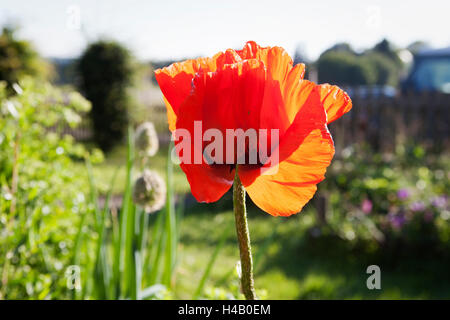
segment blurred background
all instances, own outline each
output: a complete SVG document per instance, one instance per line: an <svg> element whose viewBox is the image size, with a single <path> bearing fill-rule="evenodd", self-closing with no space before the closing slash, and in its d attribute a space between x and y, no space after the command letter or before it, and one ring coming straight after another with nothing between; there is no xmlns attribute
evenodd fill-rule
<svg viewBox="0 0 450 320"><path fill-rule="evenodd" d="M380 0L367 3L351 0L302 3L298 1L140 1L41 1L37 4L20 0L0 0L0 271L0 299L142 299L203 298L228 299L241 298L236 264L239 258L230 193L214 204L196 204L182 170L170 161L170 135L162 96L154 77L154 70L185 59L211 55L229 48L239 49L250 39L263 46L283 46L296 63L303 62L307 67L306 78L316 82L336 84L345 89L353 99L353 111L330 125L336 147L336 156L313 200L299 214L286 218L272 218L248 201L257 295L270 299L450 299L450 207L449 203L450 42L448 15L450 4L439 0L398 2ZM165 205L150 214L133 202L134 182L148 168L164 179ZM134 139L136 127L151 121L154 126L146 136L158 153L139 158L140 139ZM370 265L380 266L382 288L370 290L366 282ZM155 198L159 190L152 185L147 191Z"/></svg>

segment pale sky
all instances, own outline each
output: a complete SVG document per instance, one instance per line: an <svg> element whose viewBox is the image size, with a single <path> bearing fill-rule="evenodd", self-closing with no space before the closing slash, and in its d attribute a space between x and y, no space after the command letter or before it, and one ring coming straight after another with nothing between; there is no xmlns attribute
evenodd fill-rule
<svg viewBox="0 0 450 320"><path fill-rule="evenodd" d="M232 0L223 1L207 0L146 0L119 1L115 0L42 0L38 1L12 0L0 0L0 26L11 22L22 26L19 35L25 39L30 39L41 54L46 57L77 57L91 40L95 40L102 36L120 41L131 49L138 58L160 60L209 55L227 48L240 48L248 40L254 40L263 45L278 45L284 47L290 54L294 54L296 47L300 46L310 59L315 59L325 49L338 42L349 42L356 50L370 47L385 37L402 47L416 40L425 40L435 47L450 47L450 0L416 0L406 1L384 0L362 1L353 0L317 1L260 0L256 1Z"/></svg>

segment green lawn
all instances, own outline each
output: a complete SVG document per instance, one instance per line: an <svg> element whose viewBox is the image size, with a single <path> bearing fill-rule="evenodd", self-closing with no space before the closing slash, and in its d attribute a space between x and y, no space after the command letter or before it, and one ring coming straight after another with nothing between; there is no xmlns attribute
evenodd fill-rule
<svg viewBox="0 0 450 320"><path fill-rule="evenodd" d="M287 218L274 218L263 212L250 203L249 208L249 222L255 266L255 287L264 299L397 299L450 298L450 277L447 269L448 263L442 263L437 259L402 258L388 257L379 254L371 254L369 249L360 250L352 244L332 237L311 237L311 231L315 223L313 207L309 206L300 214ZM187 195L185 208L180 230L179 256L176 271L174 294L175 298L190 299L195 291L208 262L224 232L229 226L225 244L220 252L205 287L229 292L237 292L238 284L235 268L239 255L234 226L234 218L231 205L231 193L226 194L217 204L197 204L190 194L188 184L183 172L177 165L174 174L174 185L177 193ZM94 174L101 191L106 191L116 169L121 166L116 183L113 187L114 193L119 194L123 191L125 176L124 167L126 152L125 147L119 147L107 155L105 162L94 166ZM380 265L382 290L368 290L366 286L366 267L372 264ZM151 161L150 167L164 176L167 154L167 147L162 149ZM78 163L76 169L83 175L85 171L83 163Z"/></svg>
<svg viewBox="0 0 450 320"><path fill-rule="evenodd" d="M437 260L422 260L413 258L390 260L385 257L364 252L359 252L344 243L340 243L334 239L316 239L309 236L313 221L313 209L307 210L301 214L287 218L274 218L254 208L250 210L249 226L252 240L255 265L255 285L257 289L265 289L267 299L397 299L450 298L450 279L447 268ZM194 290L209 258L218 242L224 226L232 224L234 220L232 211L220 209L213 205L196 205L186 211L182 224L182 232L176 291L177 298L189 298ZM219 255L207 285L215 287L234 268L239 256L235 233L230 231L225 245ZM366 286L366 268L371 264L378 264L381 269L382 290L368 290ZM228 279L236 281L234 273Z"/></svg>

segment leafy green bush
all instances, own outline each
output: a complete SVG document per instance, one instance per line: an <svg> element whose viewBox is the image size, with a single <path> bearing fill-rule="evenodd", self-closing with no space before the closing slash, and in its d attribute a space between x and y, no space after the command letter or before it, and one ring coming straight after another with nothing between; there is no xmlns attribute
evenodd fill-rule
<svg viewBox="0 0 450 320"><path fill-rule="evenodd" d="M327 50L319 57L318 62L319 82L327 82L347 86L370 85L390 85L394 86L398 84L399 77L403 67L402 62L387 40L383 40L371 49L358 54L346 43L336 45Z"/></svg>
<svg viewBox="0 0 450 320"><path fill-rule="evenodd" d="M367 85L374 84L376 81L375 75L371 64L369 64L362 60L356 55L352 53L346 52L329 51L321 56L318 61L318 71L319 83L334 83L334 84L350 86L355 85Z"/></svg>
<svg viewBox="0 0 450 320"><path fill-rule="evenodd" d="M368 147L355 146L344 149L340 158L334 160L322 187L329 192L331 207L329 219L330 226L344 239L351 241L365 240L374 241L380 248L397 250L401 247L404 252L416 254L442 254L448 251L450 232L450 208L448 196L450 185L447 175L448 169L448 155L428 156L420 146L408 145L397 149L394 155L385 155L374 153Z"/></svg>
<svg viewBox="0 0 450 320"><path fill-rule="evenodd" d="M372 52L365 55L362 59L368 64L373 66L372 68L374 72L375 76L375 85L388 85L397 86L400 74L398 68L393 61L381 54L376 52Z"/></svg>
<svg viewBox="0 0 450 320"><path fill-rule="evenodd" d="M5 299L167 299L172 298L179 234L179 223L182 205L175 210L172 171L172 162L167 162L167 200L165 209L150 215L132 202L132 194L136 160L131 130L129 135L126 168L127 176L119 208L108 205L112 195L111 188L106 197L98 193L91 168L91 160L100 162L102 155L100 151L94 151L90 154L70 136L61 136L58 127L69 125L75 127L81 120L79 113L88 112L90 103L76 92L55 88L50 85L27 78L12 86L16 92L13 96L6 93L6 82L0 85L0 190L0 298ZM74 170L74 162L86 159L87 167L86 175L80 175L80 170ZM106 199L101 206L101 198Z"/></svg>
<svg viewBox="0 0 450 320"><path fill-rule="evenodd" d="M132 139L129 139L129 149L127 163L127 179L120 211L111 210L109 205L110 193L101 209L89 160L101 161L101 152L95 150L90 154L70 136L61 136L58 127L68 125L74 127L81 121L80 112L87 112L91 104L76 92L55 88L50 85L27 78L12 87L17 93L12 96L6 93L6 83L0 83L0 169L0 276L2 283L0 290L0 298L6 299L93 298L101 299L112 298L169 298L175 264L178 231L173 202L173 186L169 183L167 206L164 214L158 214L155 222L151 219L155 227L151 237L147 235L151 217L132 202L132 188L134 153ZM79 171L73 170L74 162L87 158L87 175L80 175ZM169 182L172 174L170 161L167 168Z"/></svg>
<svg viewBox="0 0 450 320"><path fill-rule="evenodd" d="M115 145L122 142L125 135L129 120L130 99L127 91L133 79L134 67L128 50L116 42L99 41L90 45L83 54L78 64L78 72L80 76L80 88L83 93L92 104L91 116L93 124L94 134L94 139L103 150L108 150Z"/></svg>
<svg viewBox="0 0 450 320"><path fill-rule="evenodd" d="M51 69L49 64L40 58L29 42L16 39L15 30L11 28L5 27L0 36L0 80L6 81L9 86L16 82L22 77L27 75L37 77L44 79L50 77Z"/></svg>
<svg viewBox="0 0 450 320"><path fill-rule="evenodd" d="M392 43L386 39L383 39L373 47L372 52L378 53L389 59L395 66L399 71L403 67L403 63L396 51L393 47Z"/></svg>
<svg viewBox="0 0 450 320"><path fill-rule="evenodd" d="M0 274L2 281L0 288L0 298L11 299L23 298L42 299L52 297L67 298L64 270L72 259L76 227L80 214L89 208L86 196L87 180L76 175L72 169L74 159L84 157L86 150L69 136L61 137L57 132L57 126L67 124L75 127L81 119L78 113L88 111L91 105L79 94L73 91L57 89L49 84L27 78L14 85L15 95L11 96L7 93L5 81L0 84L0 189Z"/></svg>

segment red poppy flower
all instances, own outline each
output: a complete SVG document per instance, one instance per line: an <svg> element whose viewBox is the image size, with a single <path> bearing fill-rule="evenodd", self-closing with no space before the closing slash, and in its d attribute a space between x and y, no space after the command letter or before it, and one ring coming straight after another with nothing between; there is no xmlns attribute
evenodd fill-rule
<svg viewBox="0 0 450 320"><path fill-rule="evenodd" d="M304 64L293 65L292 59L281 47L260 47L254 42L248 42L241 51L229 49L210 58L201 58L172 64L168 67L156 70L156 77L165 99L170 130L175 131L183 128L194 135L194 121L202 121L202 135L208 128L216 128L225 134L226 129L279 129L279 144L269 146L271 159L275 150L279 161L266 161L256 164L238 164L238 175L247 192L255 204L263 210L275 216L279 215L286 216L299 212L315 193L317 184L324 179L324 174L334 154L334 145L326 124L335 120L351 109L351 101L347 94L337 87L329 84L317 85L303 78L305 70ZM233 184L236 166L232 164L208 164L203 158L200 163L180 163L190 184L192 193L199 202L214 202L221 198ZM196 145L192 142L193 149L204 149L205 144Z"/></svg>

